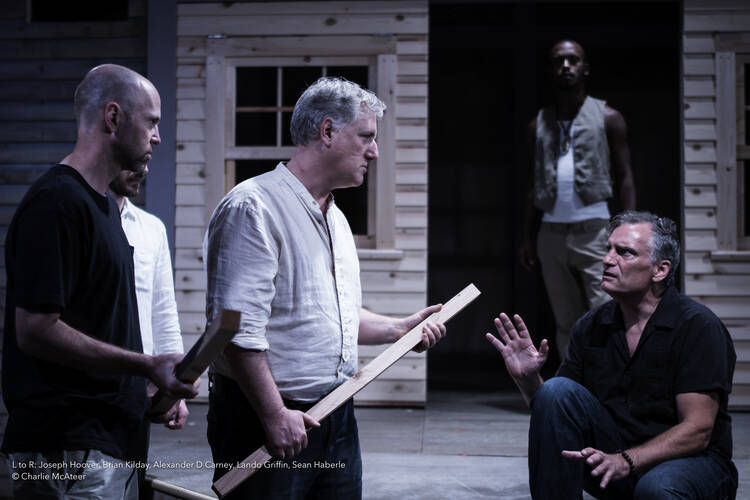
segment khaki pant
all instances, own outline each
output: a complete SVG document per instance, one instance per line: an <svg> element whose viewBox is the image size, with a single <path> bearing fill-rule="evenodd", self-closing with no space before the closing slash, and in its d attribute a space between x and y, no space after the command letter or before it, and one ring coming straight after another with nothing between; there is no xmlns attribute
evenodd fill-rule
<svg viewBox="0 0 750 500"><path fill-rule="evenodd" d="M601 288L603 265L602 261L606 253L608 219L592 219L575 223L558 223L542 222L537 240L537 252L547 293L554 313L557 331L556 337L558 352L563 360L570 338L570 331L576 320L588 310L611 299Z"/></svg>

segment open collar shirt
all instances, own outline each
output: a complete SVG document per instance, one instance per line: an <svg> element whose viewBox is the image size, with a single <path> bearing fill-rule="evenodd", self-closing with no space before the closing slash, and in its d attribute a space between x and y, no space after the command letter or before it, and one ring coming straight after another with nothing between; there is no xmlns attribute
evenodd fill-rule
<svg viewBox="0 0 750 500"><path fill-rule="evenodd" d="M238 310L242 313L239 333L231 341L240 348L265 351L273 377L283 398L303 402L316 401L354 374L357 369L357 344L361 295L358 258L352 233L344 215L331 200L325 215L309 191L281 162L274 170L240 183L222 200L211 218L206 241L207 293L207 317L209 321L223 308ZM233 377L226 360L220 356L211 367L214 372Z"/></svg>
<svg viewBox="0 0 750 500"><path fill-rule="evenodd" d="M179 353L184 352L174 290L171 260L168 245L166 230L161 220L136 206L126 198L121 214L121 223L129 243L134 249L133 255L139 319L144 353L148 354Z"/></svg>
<svg viewBox="0 0 750 500"><path fill-rule="evenodd" d="M698 392L717 392L720 398L720 405L707 453L714 455L727 465L732 455L731 421L726 407L731 389L736 356L732 340L725 326L708 308L670 287L665 292L660 302L648 321L632 356L629 352L621 310L614 300L589 311L572 328L570 346L557 374L579 382L595 396L613 417L624 440L629 446L640 444L664 432L679 423L675 396L679 394Z"/></svg>

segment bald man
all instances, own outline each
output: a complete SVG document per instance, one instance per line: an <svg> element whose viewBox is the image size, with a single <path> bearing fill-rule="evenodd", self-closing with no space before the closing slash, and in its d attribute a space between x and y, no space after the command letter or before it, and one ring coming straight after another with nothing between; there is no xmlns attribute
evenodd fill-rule
<svg viewBox="0 0 750 500"><path fill-rule="evenodd" d="M129 462L146 456L148 399L146 380L175 397L194 397L196 390L174 378L174 367L183 355L143 355L133 273L132 250L121 228L118 207L106 191L111 181L123 170L144 170L159 139L160 99L155 87L141 75L119 65L103 65L90 70L75 92L75 109L78 131L74 150L33 184L21 202L9 227L6 243L7 288L2 368L3 397L9 413L2 448L9 455L15 498L138 498L135 466ZM174 416L169 413L157 417L163 420Z"/></svg>

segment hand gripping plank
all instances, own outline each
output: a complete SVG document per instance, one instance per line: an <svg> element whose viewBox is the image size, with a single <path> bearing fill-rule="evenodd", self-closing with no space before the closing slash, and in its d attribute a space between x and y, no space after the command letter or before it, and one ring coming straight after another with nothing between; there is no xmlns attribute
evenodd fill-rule
<svg viewBox="0 0 750 500"><path fill-rule="evenodd" d="M218 316L214 318L211 324L185 356L175 367L176 378L186 383L194 383L207 368L212 361L221 353L231 339L239 329L240 318L241 314L237 311L227 309L223 309ZM160 390L153 396L150 413L155 414L161 414L167 412L178 399L169 396Z"/></svg>
<svg viewBox="0 0 750 500"><path fill-rule="evenodd" d="M402 337L364 367L351 378L342 384L312 407L307 414L319 421L328 416L393 364L405 355L420 343L422 338L422 329L427 322L438 323L445 323L476 298L481 293L474 285L470 284L450 300L443 305L442 309L428 317ZM271 457L265 446L262 446L213 484L212 488L220 498L231 492L265 464Z"/></svg>

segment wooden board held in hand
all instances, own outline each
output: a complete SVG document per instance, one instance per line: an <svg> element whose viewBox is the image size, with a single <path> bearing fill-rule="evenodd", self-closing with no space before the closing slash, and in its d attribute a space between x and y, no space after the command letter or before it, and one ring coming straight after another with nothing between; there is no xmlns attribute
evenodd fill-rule
<svg viewBox="0 0 750 500"><path fill-rule="evenodd" d="M402 337L364 367L351 378L342 384L312 407L307 414L319 421L328 416L340 406L347 401L384 371L418 345L422 338L422 329L427 322L436 323L445 323L475 299L481 293L474 285L470 284L450 300L443 305L442 309L428 317ZM271 457L264 445L245 459L239 466L234 468L215 482L211 487L220 498L228 494L263 466Z"/></svg>
<svg viewBox="0 0 750 500"><path fill-rule="evenodd" d="M223 350L239 329L241 313L237 311L224 309L214 319L211 324L185 356L177 365L175 369L176 378L186 383L194 383L207 368L210 364ZM153 397L150 413L159 414L167 412L175 403L177 399L166 395L163 391L158 391Z"/></svg>

